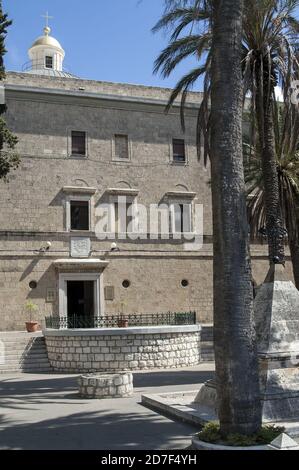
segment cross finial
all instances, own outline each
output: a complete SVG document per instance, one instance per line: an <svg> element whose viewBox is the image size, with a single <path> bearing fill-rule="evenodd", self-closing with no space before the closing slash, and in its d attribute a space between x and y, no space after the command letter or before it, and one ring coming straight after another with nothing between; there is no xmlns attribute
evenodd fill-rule
<svg viewBox="0 0 299 470"><path fill-rule="evenodd" d="M46 19L46 26L48 29L49 25L49 19L53 19L54 18L53 16L49 16L49 14L47 10L46 15L42 15L42 17Z"/></svg>

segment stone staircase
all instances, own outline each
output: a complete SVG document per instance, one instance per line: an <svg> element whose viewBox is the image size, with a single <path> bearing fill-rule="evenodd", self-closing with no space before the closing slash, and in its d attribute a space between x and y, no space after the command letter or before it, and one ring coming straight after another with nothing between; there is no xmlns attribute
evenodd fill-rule
<svg viewBox="0 0 299 470"><path fill-rule="evenodd" d="M0 373L23 372L30 373L49 372L53 371L49 363L47 353L45 341L42 332L31 333L23 332L0 332Z"/></svg>
<svg viewBox="0 0 299 470"><path fill-rule="evenodd" d="M202 326L201 337L201 358L202 362L207 362L214 361L214 357L213 336L213 325L211 324L204 324L200 326Z"/></svg>

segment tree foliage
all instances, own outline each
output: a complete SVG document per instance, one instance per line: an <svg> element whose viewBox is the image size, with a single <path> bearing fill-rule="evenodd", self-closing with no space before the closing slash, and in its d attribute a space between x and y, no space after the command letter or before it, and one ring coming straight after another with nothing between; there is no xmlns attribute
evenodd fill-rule
<svg viewBox="0 0 299 470"><path fill-rule="evenodd" d="M283 90L285 102L290 102L292 90L291 84L298 70L298 62L297 58L299 23L295 16L295 11L299 4L299 0L245 0L243 18L242 59L244 86L243 95L251 94L252 140L256 131L260 142L260 154L265 188L266 226L268 236L269 262L284 262L284 245L280 236L282 228L282 216L280 210L275 150L274 124L277 111L275 96L275 86L280 85ZM213 7L217 2L206 0L166 1L166 12L152 30L157 31L163 28L169 35L169 44L161 53L155 63L155 72L161 71L162 76L169 76L176 67L188 57L194 57L198 65L179 80L170 96L166 113L177 99L181 99L181 122L184 130L184 111L188 92L193 89L199 78L203 77L203 93L198 115L197 132L197 142L198 154L200 158L202 143L205 164L210 154L210 111L209 107L211 87L211 33L214 15Z"/></svg>
<svg viewBox="0 0 299 470"><path fill-rule="evenodd" d="M12 24L12 20L8 20L8 16L3 12L1 0L0 1L0 86L3 92L3 102L0 102L0 180L2 179L6 181L11 170L13 170L17 168L19 164L19 157L15 151L15 147L18 141L17 137L10 131L3 116L7 109L5 98L3 82L5 75L4 56L6 52L5 45L5 40L7 32L7 28Z"/></svg>
<svg viewBox="0 0 299 470"><path fill-rule="evenodd" d="M275 136L278 180L279 184L279 197L283 223L289 243L296 287L299 288L299 111L297 106L289 106L285 105L281 107L276 115L275 128L276 129ZM259 141L255 141L253 145L248 142L244 142L245 180L247 185L248 201L248 215L252 239L258 239L263 236L264 230L266 223L265 200L265 190L263 181Z"/></svg>

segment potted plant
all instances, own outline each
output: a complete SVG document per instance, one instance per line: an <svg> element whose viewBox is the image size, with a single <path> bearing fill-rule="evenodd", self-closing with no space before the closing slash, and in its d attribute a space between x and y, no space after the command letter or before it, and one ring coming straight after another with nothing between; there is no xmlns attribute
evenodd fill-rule
<svg viewBox="0 0 299 470"><path fill-rule="evenodd" d="M121 314L120 314L118 318L117 323L118 327L123 328L127 328L129 323L128 319L125 315Z"/></svg>
<svg viewBox="0 0 299 470"><path fill-rule="evenodd" d="M126 304L125 302L121 302L121 312L118 318L117 323L118 327L123 328L127 328L129 323L128 318L124 315L123 311Z"/></svg>
<svg viewBox="0 0 299 470"><path fill-rule="evenodd" d="M35 332L38 330L39 326L38 322L32 319L33 317L33 313L37 311L39 307L30 300L25 304L26 313L27 311L29 315L29 321L25 322L27 332Z"/></svg>

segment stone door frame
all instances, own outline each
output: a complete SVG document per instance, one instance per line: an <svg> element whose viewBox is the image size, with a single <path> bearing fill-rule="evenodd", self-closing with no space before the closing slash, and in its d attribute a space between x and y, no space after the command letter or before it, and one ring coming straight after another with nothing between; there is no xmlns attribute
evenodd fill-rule
<svg viewBox="0 0 299 470"><path fill-rule="evenodd" d="M59 317L68 317L67 300L67 281L94 281L94 316L97 317L104 315L104 300L103 277L103 273L92 273L88 272L74 273L69 273L63 272L59 274Z"/></svg>

